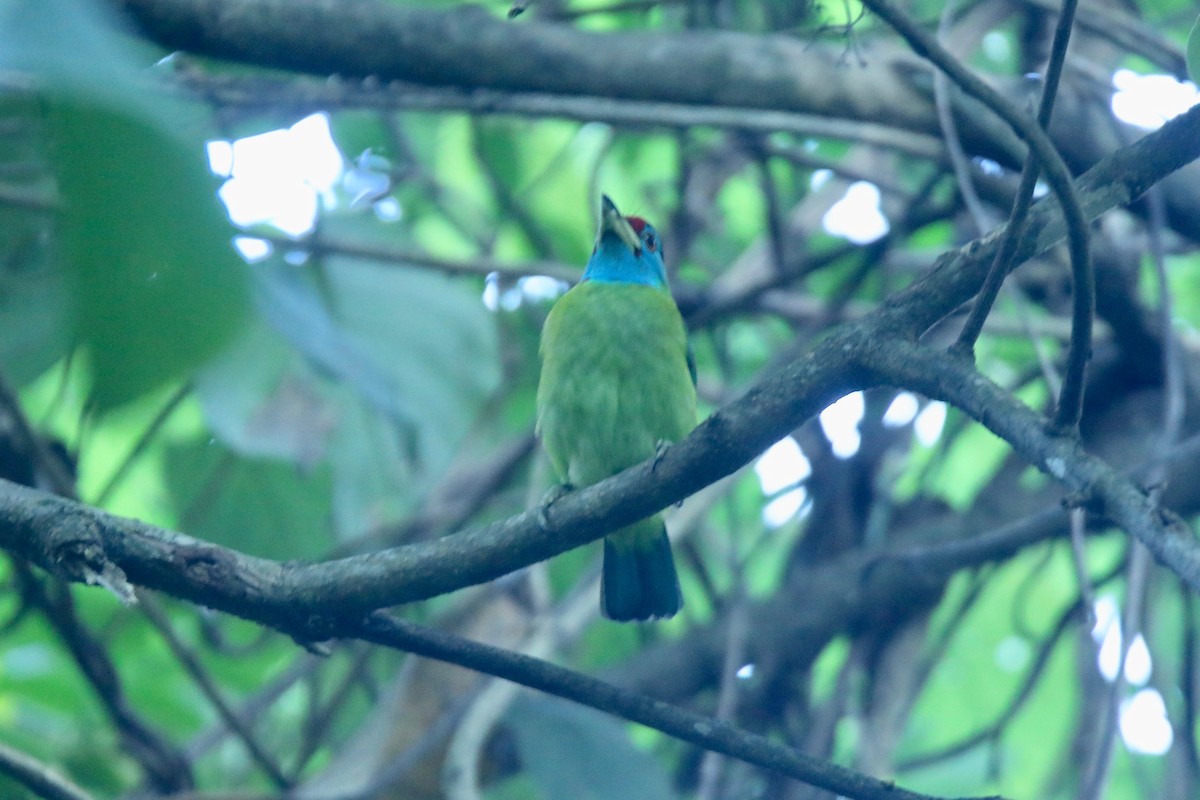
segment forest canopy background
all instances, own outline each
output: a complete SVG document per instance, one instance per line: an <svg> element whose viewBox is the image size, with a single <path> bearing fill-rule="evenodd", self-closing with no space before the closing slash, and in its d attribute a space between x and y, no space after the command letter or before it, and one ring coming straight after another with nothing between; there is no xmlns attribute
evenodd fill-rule
<svg viewBox="0 0 1200 800"><path fill-rule="evenodd" d="M55 797L529 798L1130 797L1194 798L1200 790L1197 717L1197 326L1200 322L1200 137L1195 6L1185 0L787 3L770 0L541 0L517 5L313 0L2 0L0 29L0 583L0 795ZM696 351L703 425L656 460L537 511L552 478L532 434L539 330L551 302L578 278L592 246L600 192L660 227L673 288ZM619 626L597 618L598 547L577 545L687 497L669 517L686 603L679 617L650 626ZM997 254L1011 248L998 295L977 300Z"/></svg>

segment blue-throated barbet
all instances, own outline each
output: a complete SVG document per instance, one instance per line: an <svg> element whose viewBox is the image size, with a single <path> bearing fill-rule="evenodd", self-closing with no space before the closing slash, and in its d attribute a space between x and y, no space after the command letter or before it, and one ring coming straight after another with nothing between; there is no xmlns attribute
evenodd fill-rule
<svg viewBox="0 0 1200 800"><path fill-rule="evenodd" d="M577 487L593 484L656 455L662 442L679 442L696 424L695 370L689 355L685 325L668 287L659 237L654 227L639 217L623 217L608 196L603 197L597 241L581 282L556 301L545 322L541 340L542 369L537 397L537 429L560 480ZM674 615L682 605L679 584L662 516L658 514L609 534L605 539L601 601L602 614L614 620L640 620Z"/></svg>

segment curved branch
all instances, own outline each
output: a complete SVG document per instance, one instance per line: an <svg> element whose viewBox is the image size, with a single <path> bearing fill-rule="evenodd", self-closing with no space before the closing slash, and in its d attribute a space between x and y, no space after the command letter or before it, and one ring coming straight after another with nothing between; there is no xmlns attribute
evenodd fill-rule
<svg viewBox="0 0 1200 800"><path fill-rule="evenodd" d="M715 718L705 716L618 687L540 659L494 647L381 614L373 614L352 627L354 636L377 644L463 666L604 711L653 728L671 736L857 800L929 800L933 798L814 757L760 735L747 732Z"/></svg>
<svg viewBox="0 0 1200 800"><path fill-rule="evenodd" d="M1196 590L1200 592L1200 547L1187 524L1158 506L1143 489L1102 460L1086 452L1074 437L1059 435L1047 429L1041 415L973 369L967 361L945 357L919 344L894 338L878 342L875 347L861 351L865 364L882 382L899 385L956 406L1010 444L1026 460L1065 485L1079 503L1085 503L1142 542L1162 562Z"/></svg>
<svg viewBox="0 0 1200 800"><path fill-rule="evenodd" d="M1029 148L1020 192L1032 193L1036 161L1060 204L1066 224L1074 294L1073 324L1066 371L1054 423L1064 429L1076 429L1082 410L1084 374L1090 353L1095 301L1095 283L1090 261L1087 219L1075 191L1068 168L1043 127L1048 121L1058 77L1053 59L1039 116L1046 119L1034 119L965 67L938 43L937 39L886 0L863 0L864 4L882 18L906 40L915 51L933 63L965 91L982 102L1023 138ZM1054 59L1065 59L1066 39L1073 16L1067 13L1068 4L1064 9L1055 41L1061 48ZM1019 237L1024 214L1014 211L1012 225L1015 237ZM1006 272L1007 267L997 257L995 273L997 282ZM1025 203L1018 195L1018 210Z"/></svg>
<svg viewBox="0 0 1200 800"><path fill-rule="evenodd" d="M1008 230L985 281L953 348L964 354L970 354L997 299L1004 278L1007 274L1016 242L1032 202L1038 171L1038 163L1031 149L1026 156L1021 178L1009 219ZM1044 130L1048 127L1060 77L1065 60L1071 26L1077 7L1077 0L1065 0L1059 16L1039 108L1038 123ZM1072 334L1076 332L1078 326L1072 325Z"/></svg>
<svg viewBox="0 0 1200 800"><path fill-rule="evenodd" d="M312 635L320 619L332 624L379 608L414 601L484 582L590 541L678 501L739 468L841 395L883 379L940 393L927 374L910 374L883 369L902 339L914 338L977 292L1002 231L943 256L932 271L867 316L839 328L803 357L768 372L741 398L718 411L683 441L657 458L555 501L542 528L535 511L431 541L315 564L284 563L256 558L0 481L0 546L74 581L93 582L110 567L122 569L136 583L280 628ZM1175 537L1133 483L1068 441L1044 432L1029 409L1020 405L1013 422L997 429L1019 452L1076 491L1087 488L1108 504L1110 513L1195 588L1200 588L1200 559L1190 539ZM1095 215L1139 196L1147 187L1200 155L1200 106L1111 156L1078 181L1078 193L1088 214ZM1033 208L1017 256L1024 259L1060 241L1064 226L1054 203L1041 202ZM1016 403L997 388L998 400L964 408L990 426L998 402ZM944 358L932 362L947 370L954 363Z"/></svg>
<svg viewBox="0 0 1200 800"><path fill-rule="evenodd" d="M47 765L40 762L30 756L0 742L0 774L6 775L26 787L38 797L47 800L92 800L92 796Z"/></svg>

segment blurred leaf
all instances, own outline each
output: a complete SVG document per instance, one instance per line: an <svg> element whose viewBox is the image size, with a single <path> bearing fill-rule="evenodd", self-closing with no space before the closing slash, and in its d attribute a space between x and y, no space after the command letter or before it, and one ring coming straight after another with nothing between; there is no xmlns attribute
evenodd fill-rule
<svg viewBox="0 0 1200 800"><path fill-rule="evenodd" d="M189 535L262 557L281 559L315 558L325 555L333 544L329 515L330 478L326 468L308 474L283 461L261 458L238 458L217 444L197 443L173 445L166 451L165 468L168 485L178 504L181 526Z"/></svg>
<svg viewBox="0 0 1200 800"><path fill-rule="evenodd" d="M675 797L664 767L651 755L633 746L623 724L601 712L547 696L522 693L515 700L506 719L515 734L522 764L533 776L544 798L571 798L575 800L609 800L616 797L625 800L650 800Z"/></svg>
<svg viewBox="0 0 1200 800"><path fill-rule="evenodd" d="M1003 462L1009 451L1008 445L983 426L971 425L962 430L948 449L936 472L936 476L929 490L946 500L952 506L960 509L969 507L979 490L984 487Z"/></svg>
<svg viewBox="0 0 1200 800"><path fill-rule="evenodd" d="M62 244L76 294L79 337L91 352L95 400L101 409L120 404L192 369L213 353L233 334L245 307L243 267L229 245L229 229L216 202L198 150L190 152L143 121L112 110L67 102L58 107L54 126L60 159L59 180L63 199Z"/></svg>
<svg viewBox="0 0 1200 800"><path fill-rule="evenodd" d="M327 262L331 304L344 324L389 378L399 404L407 410L412 434L412 443L404 442L415 457L415 474L408 478L391 470L391 482L381 483L379 471L352 446L334 456L339 493L363 494L363 486L378 486L377 502L415 495L447 466L459 443L475 423L478 413L499 383L500 370L495 320L482 304L478 289L467 282L422 270L339 258ZM393 451L391 457L379 450L375 451L395 465L401 435L409 433L361 418L355 423L375 446ZM340 441L351 444L356 437L344 428L339 433Z"/></svg>
<svg viewBox="0 0 1200 800"><path fill-rule="evenodd" d="M36 378L63 356L70 343L68 328L70 301L67 283L62 273L47 265L18 270L0 269L0 329L6 332L0 339L0 365L18 386Z"/></svg>
<svg viewBox="0 0 1200 800"><path fill-rule="evenodd" d="M6 195L26 198L30 205L24 208L19 199L0 205L0 330L7 332L0 340L0 363L9 377L19 386L31 381L62 357L71 341L68 333L70 302L66 280L54 259L52 234L54 218L50 205L55 197L55 187L48 173L40 104L32 87L5 86L0 91L0 123L6 134L0 137L0 163Z"/></svg>
<svg viewBox="0 0 1200 800"><path fill-rule="evenodd" d="M329 435L336 422L336 412L314 373L307 369L300 355L274 330L261 320L255 320L243 332L236 342L196 375L195 390L211 430L227 445L243 456L285 459L304 468L312 468L324 458Z"/></svg>
<svg viewBox="0 0 1200 800"><path fill-rule="evenodd" d="M354 536L399 516L446 465L500 380L495 322L469 283L420 270L331 257L325 261L321 291L294 267L278 264L258 265L259 302L265 322L249 327L235 345L198 375L196 389L215 433L240 454L284 458L307 468L326 461L333 468L329 511L339 537ZM365 242L369 232L338 221Z"/></svg>
<svg viewBox="0 0 1200 800"><path fill-rule="evenodd" d="M283 263L263 263L255 272L258 305L264 319L297 349L314 368L353 388L362 399L403 429L413 425L412 412L386 372L355 334L333 317L326 301L312 282L306 280L300 271Z"/></svg>
<svg viewBox="0 0 1200 800"><path fill-rule="evenodd" d="M74 296L76 335L90 352L94 379L93 398L100 410L114 407L194 368L228 340L246 308L245 268L230 245L232 231L215 195L215 182L205 166L202 135L181 125L194 114L173 97L147 90L136 51L116 34L96 8L82 0L49 0L37 3L12 1L4 9L0 49L9 51L3 66L36 75L46 114L45 123L60 200L59 237L62 258Z"/></svg>

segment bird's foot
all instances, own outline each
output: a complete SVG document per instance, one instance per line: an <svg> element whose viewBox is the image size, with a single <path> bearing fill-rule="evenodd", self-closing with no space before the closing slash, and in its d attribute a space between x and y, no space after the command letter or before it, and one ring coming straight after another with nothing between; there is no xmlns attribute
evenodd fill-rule
<svg viewBox="0 0 1200 800"><path fill-rule="evenodd" d="M543 497L539 505L537 513L537 522L540 529L544 531L550 531L550 521L548 515L549 510L553 504L567 494L574 490L574 486L568 483L554 485L549 488Z"/></svg>
<svg viewBox="0 0 1200 800"><path fill-rule="evenodd" d="M664 439L659 439L655 445L655 453L653 461L651 465L651 471L654 472L657 468L660 461L672 444L672 442Z"/></svg>
<svg viewBox="0 0 1200 800"><path fill-rule="evenodd" d="M656 452L651 467L652 474L656 470L660 461L668 449L673 443L665 439L661 439L656 442ZM676 508L681 507L684 502L681 500L674 504Z"/></svg>

